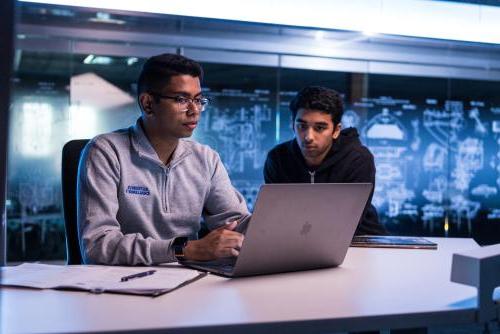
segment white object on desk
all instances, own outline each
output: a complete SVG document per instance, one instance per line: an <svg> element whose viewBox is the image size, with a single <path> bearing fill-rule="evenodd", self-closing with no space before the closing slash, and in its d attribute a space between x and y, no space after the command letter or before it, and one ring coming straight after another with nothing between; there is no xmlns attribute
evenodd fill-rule
<svg viewBox="0 0 500 334"><path fill-rule="evenodd" d="M478 303L477 322L482 323L498 318L499 304L495 301L493 296L495 288L500 286L500 244L487 246L468 251L453 254L453 258L451 276L451 281L476 287L478 295Z"/></svg>
<svg viewBox="0 0 500 334"><path fill-rule="evenodd" d="M95 293L110 292L143 295L156 296L172 290L199 277L201 273L180 266L176 268L146 267L129 267L86 265L73 265L67 266L30 263L25 263L18 266L1 268L1 285L8 286L28 287L42 289L70 289L90 291ZM140 274L146 271L155 273L123 281L123 277Z"/></svg>

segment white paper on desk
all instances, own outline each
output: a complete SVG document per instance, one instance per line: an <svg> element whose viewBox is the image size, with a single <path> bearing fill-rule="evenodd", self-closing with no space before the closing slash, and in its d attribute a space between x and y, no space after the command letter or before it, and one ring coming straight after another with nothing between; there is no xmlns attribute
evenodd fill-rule
<svg viewBox="0 0 500 334"><path fill-rule="evenodd" d="M93 291L105 291L154 295L169 291L191 281L200 276L200 272L182 267L177 268L173 267L166 268L158 267L128 267L85 265L65 266L27 263L18 266L1 268L1 285L19 286L37 288L58 288L79 289ZM157 270L154 274L121 282L122 277L146 271Z"/></svg>

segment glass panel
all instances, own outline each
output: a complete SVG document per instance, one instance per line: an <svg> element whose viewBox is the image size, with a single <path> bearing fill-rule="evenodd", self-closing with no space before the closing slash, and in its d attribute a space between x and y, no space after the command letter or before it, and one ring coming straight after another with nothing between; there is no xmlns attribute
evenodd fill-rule
<svg viewBox="0 0 500 334"><path fill-rule="evenodd" d="M140 114L136 104L136 80L146 55L189 49L200 56L205 70L204 91L214 102L203 115L193 138L211 146L219 152L234 184L244 195L252 209L259 186L263 183L262 169L268 150L276 144L293 138L288 104L299 89L309 84L329 86L343 93L345 102L343 127L356 126L363 142L375 156L377 172L374 202L386 227L394 234L471 236L481 243L500 242L500 83L496 81L453 79L447 74L470 73L471 77L481 78L477 63L495 68L495 50L484 45L472 44L448 47L450 65L444 64L437 51L441 45L438 41L384 37L367 37L351 32L332 31L318 35L314 30L157 15L136 15L132 13L105 13L94 10L22 3L20 7L20 29L29 33L18 35L16 54L8 168L8 261L64 259L65 253L60 174L62 145L71 139L84 138L132 125ZM454 72L454 67L465 53L472 55L465 65ZM409 71L412 75L371 74L378 69L388 69L389 73ZM80 28L81 36L67 36L66 28ZM287 57L283 67L255 66L275 64ZM328 64L338 64L349 70L341 71L333 65L329 71ZM301 65L306 66L323 70L288 68ZM474 58L476 51L482 58Z"/></svg>
<svg viewBox="0 0 500 334"><path fill-rule="evenodd" d="M248 207L252 210L259 188L263 181L262 171L268 149L274 147L276 135L276 112L277 96L276 92L277 82L277 69L263 67L204 63L205 80L203 85L205 89L205 94L213 100L213 104L203 113L199 126L194 135L195 139L210 146L218 151L227 169L233 184L246 198Z"/></svg>
<svg viewBox="0 0 500 334"><path fill-rule="evenodd" d="M448 233L444 224L447 214L449 173L447 149L450 134L449 121L451 104L447 103L448 82L446 79L379 75L369 75L369 98L364 100L368 116L367 122L361 129L362 136L374 155L377 170L376 179L376 189L373 201L379 212L381 219L389 230L399 234L436 235L442 236Z"/></svg>
<svg viewBox="0 0 500 334"><path fill-rule="evenodd" d="M8 246L7 261L18 261L48 259L62 259L65 255L65 250L60 181L60 149L65 136L66 111L68 104L68 88L71 63L71 54L58 55L36 52L25 52L19 55L21 59L18 70L15 74L11 118L10 147L9 151L7 209Z"/></svg>
<svg viewBox="0 0 500 334"><path fill-rule="evenodd" d="M90 138L100 133L112 131L132 124L139 115L135 102L135 81L143 61L133 57L112 57L102 56L96 60L89 60L88 55L66 54L22 51L19 69L15 74L9 155L7 216L8 234L8 261L56 260L65 258L64 220L62 214L61 179L61 155L63 144L72 139Z"/></svg>
<svg viewBox="0 0 500 334"><path fill-rule="evenodd" d="M500 99L499 93L500 83L491 81L461 80L450 80L450 100L455 101L460 107L460 116L455 123L456 131L450 135L450 150L448 151L450 164L450 185L449 190L450 204L449 225L462 232L461 235L473 237L481 242L490 244L499 242L500 212Z"/></svg>

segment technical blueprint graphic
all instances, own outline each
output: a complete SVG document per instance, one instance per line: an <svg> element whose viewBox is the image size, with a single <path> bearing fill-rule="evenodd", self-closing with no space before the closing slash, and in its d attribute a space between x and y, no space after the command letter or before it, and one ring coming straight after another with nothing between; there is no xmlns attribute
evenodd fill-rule
<svg viewBox="0 0 500 334"><path fill-rule="evenodd" d="M500 106L480 101L456 101L431 98L418 99L383 96L345 102L345 112L342 118L342 128L357 127L362 143L373 153L376 170L376 180L372 203L377 209L380 221L390 227L392 232L412 232L446 235L445 228L461 231L462 235L470 235L475 223L479 221L491 224L500 224ZM275 91L267 89L245 89L205 88L203 93L213 100L201 117L193 139L210 146L218 152L236 189L243 195L251 211L263 180L263 168L268 151L277 144L293 138L292 120L288 106L296 91ZM10 208L19 207L22 215L60 212L60 168L53 172L55 161L35 164L12 166L11 183L16 185L9 189ZM32 147L36 142L25 136L24 141L16 142L16 148L23 154L39 154ZM138 115L124 112L111 124L132 123Z"/></svg>
<svg viewBox="0 0 500 334"><path fill-rule="evenodd" d="M362 141L374 155L376 168L376 183L372 203L377 207L381 222L395 225L408 220L415 224L420 224L431 233L444 228L445 222L454 228L470 233L472 224L480 212L484 212L484 218L497 224L500 217L500 108L489 108L482 101L441 101L431 98L417 103L410 100L387 97L361 99L352 103L346 103L342 122L343 128L356 127L359 131ZM275 97L267 90L258 90L247 92L236 90L206 91L217 102L205 111L194 138L213 147L219 152L234 185L243 194L251 210L262 182L262 170L268 150L278 143L293 138L290 113L287 105L296 92L279 92L281 100L276 110Z"/></svg>

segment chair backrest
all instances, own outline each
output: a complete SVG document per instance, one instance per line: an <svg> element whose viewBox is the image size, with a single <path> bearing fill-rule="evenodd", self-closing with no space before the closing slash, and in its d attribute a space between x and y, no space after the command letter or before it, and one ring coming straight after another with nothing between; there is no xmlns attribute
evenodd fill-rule
<svg viewBox="0 0 500 334"><path fill-rule="evenodd" d="M77 183L78 167L81 153L86 144L89 142L89 139L83 139L79 140L71 140L64 145L62 152L62 191L65 226L66 245L67 255L67 264L82 264L82 258L79 245L77 221Z"/></svg>

